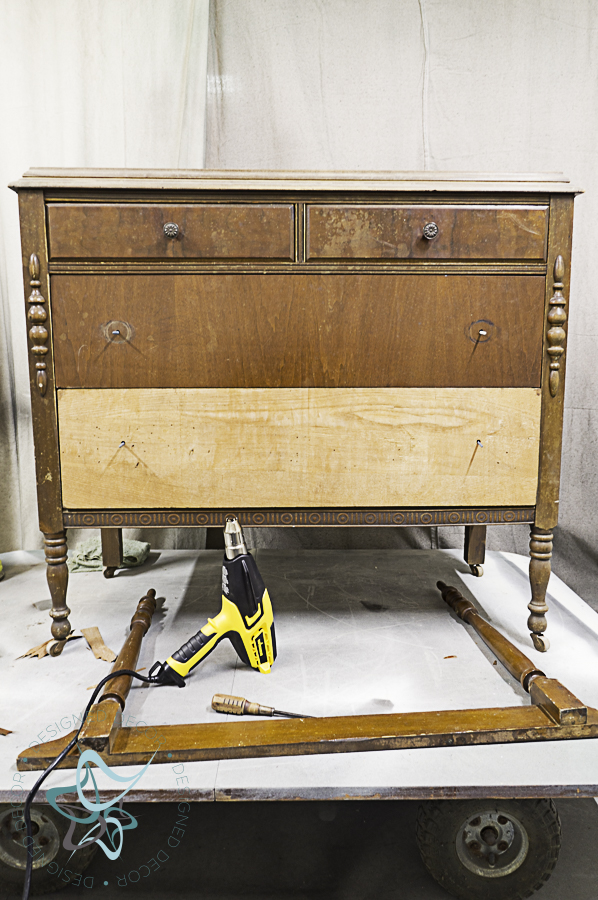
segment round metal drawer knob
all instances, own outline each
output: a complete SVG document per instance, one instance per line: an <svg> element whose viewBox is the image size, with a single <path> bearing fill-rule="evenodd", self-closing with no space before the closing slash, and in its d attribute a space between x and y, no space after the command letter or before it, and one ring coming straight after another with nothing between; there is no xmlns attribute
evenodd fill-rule
<svg viewBox="0 0 598 900"><path fill-rule="evenodd" d="M423 236L429 240L433 240L438 234L439 230L437 225L433 222L426 224L423 229Z"/></svg>
<svg viewBox="0 0 598 900"><path fill-rule="evenodd" d="M177 237L179 233L179 226L174 223L166 223L163 228L165 236L173 239Z"/></svg>

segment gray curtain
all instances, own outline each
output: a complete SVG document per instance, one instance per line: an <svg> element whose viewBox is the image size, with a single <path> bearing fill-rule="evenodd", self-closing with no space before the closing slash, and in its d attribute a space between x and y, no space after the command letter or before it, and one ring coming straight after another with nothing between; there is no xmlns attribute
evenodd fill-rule
<svg viewBox="0 0 598 900"><path fill-rule="evenodd" d="M5 187L30 167L44 166L162 168L200 168L204 167L206 76L209 0L0 0L0 306L2 310L0 345L0 551L41 547L37 516L17 195Z"/></svg>

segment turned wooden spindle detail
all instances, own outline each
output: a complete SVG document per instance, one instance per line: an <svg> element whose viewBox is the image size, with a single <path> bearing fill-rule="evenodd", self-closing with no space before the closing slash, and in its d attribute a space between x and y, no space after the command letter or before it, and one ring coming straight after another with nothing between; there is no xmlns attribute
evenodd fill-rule
<svg viewBox="0 0 598 900"><path fill-rule="evenodd" d="M47 366L44 358L49 351L47 344L49 333L44 323L47 321L48 315L45 306L45 299L39 289L41 285L40 277L40 263L36 254L31 254L29 261L30 286L32 291L28 299L29 307L27 315L31 325L29 329L29 337L32 343L31 352L36 358L35 366L36 370L36 384L41 395L45 396L47 385Z"/></svg>
<svg viewBox="0 0 598 900"><path fill-rule="evenodd" d="M68 581L67 554L66 532L62 531L54 534L44 534L44 545L47 568L47 579L52 601L52 608L49 613L53 620L51 628L52 635L59 643L50 649L50 654L54 656L60 655L71 629L68 617L71 612L66 603L66 597Z"/></svg>
<svg viewBox="0 0 598 900"><path fill-rule="evenodd" d="M541 670L503 635L481 617L474 603L464 597L457 588L438 581L437 586L441 593L443 599L455 612L462 620L472 626L497 658L521 684L525 690L529 692L531 682L535 677L545 675Z"/></svg>
<svg viewBox="0 0 598 900"><path fill-rule="evenodd" d="M562 291L564 286L563 281L565 273L565 264L562 256L558 255L555 261L553 275L553 288L554 292L549 302L548 322L550 326L547 335L547 352L550 358L549 388L551 396L556 397L560 384L560 361L565 351L566 332L563 327L567 321L567 314L565 310L566 301Z"/></svg>
<svg viewBox="0 0 598 900"><path fill-rule="evenodd" d="M543 634L547 627L546 615L548 608L546 601L546 593L551 571L551 562L553 543L553 533L533 526L531 530L530 545L530 565L529 569L532 598L528 607L530 614L527 625L530 630L533 643L537 650L545 651L549 645Z"/></svg>
<svg viewBox="0 0 598 900"><path fill-rule="evenodd" d="M151 588L139 602L131 621L130 632L112 668L113 672L122 669L134 670L140 653L142 639L151 625L152 617L156 609L156 591ZM101 701L116 700L123 710L131 686L132 676L122 675L108 682L100 699Z"/></svg>

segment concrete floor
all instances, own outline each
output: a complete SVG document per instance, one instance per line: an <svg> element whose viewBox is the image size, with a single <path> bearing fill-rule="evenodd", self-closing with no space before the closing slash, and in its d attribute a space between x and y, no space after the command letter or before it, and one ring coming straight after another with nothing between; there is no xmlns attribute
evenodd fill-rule
<svg viewBox="0 0 598 900"><path fill-rule="evenodd" d="M317 895L346 900L446 900L449 896L429 875L421 862L415 840L416 801L350 802L238 803L193 804L187 830L177 850L169 850L169 859L147 879L125 884L128 895L150 897L154 900L185 900L201 896L203 900L230 900L241 897L303 900ZM565 896L581 900L594 900L598 892L598 808L592 799L557 801L563 832L562 849L554 874L537 896L543 900L562 900ZM136 870L167 843L176 811L173 804L128 804L128 808L140 819L138 829L128 832L120 861L111 863L100 850L86 873L88 887L69 886L51 895L57 899L100 896L105 900L122 900L125 875Z"/></svg>

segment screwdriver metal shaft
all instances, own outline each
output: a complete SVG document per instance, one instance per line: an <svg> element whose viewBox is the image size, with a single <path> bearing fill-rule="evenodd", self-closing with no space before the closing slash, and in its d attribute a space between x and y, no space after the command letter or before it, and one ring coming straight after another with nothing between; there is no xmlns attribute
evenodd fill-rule
<svg viewBox="0 0 598 900"><path fill-rule="evenodd" d="M231 695L215 694L212 699L212 707L215 711L227 714L240 715L268 716L270 717L274 716L296 718L313 718L309 716L280 710L249 701L244 698Z"/></svg>

